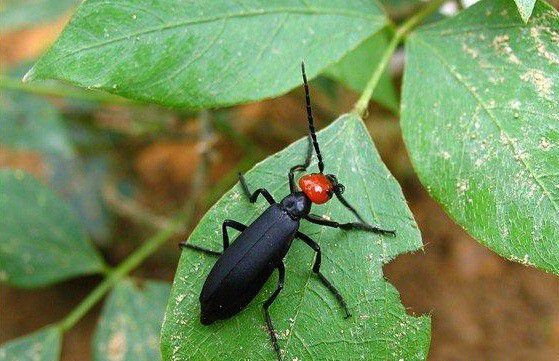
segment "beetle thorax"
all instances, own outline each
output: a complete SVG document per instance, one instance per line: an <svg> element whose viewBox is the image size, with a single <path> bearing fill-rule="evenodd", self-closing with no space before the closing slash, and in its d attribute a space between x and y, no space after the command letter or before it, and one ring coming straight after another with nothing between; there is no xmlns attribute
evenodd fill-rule
<svg viewBox="0 0 559 361"><path fill-rule="evenodd" d="M304 194L309 198L312 203L319 204L327 203L326 202L331 199L334 190L335 184L333 180L335 181L335 178L333 178L329 175L325 175L321 173L312 173L303 176L299 180L299 186Z"/></svg>
<svg viewBox="0 0 559 361"><path fill-rule="evenodd" d="M303 192L296 192L291 194L290 194L283 199L280 204L288 213L292 218L297 219L302 218L310 213L312 203Z"/></svg>

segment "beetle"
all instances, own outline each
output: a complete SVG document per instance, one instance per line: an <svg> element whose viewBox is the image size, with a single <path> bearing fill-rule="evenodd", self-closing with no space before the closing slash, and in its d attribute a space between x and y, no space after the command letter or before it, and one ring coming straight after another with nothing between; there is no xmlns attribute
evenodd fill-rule
<svg viewBox="0 0 559 361"><path fill-rule="evenodd" d="M244 193L252 203L256 202L259 196L263 196L270 205L265 211L248 226L234 220L225 220L222 225L223 245L223 252L219 252L183 242L181 246L219 257L205 280L199 299L201 307L200 322L206 326L218 320L227 319L239 313L253 300L276 269L279 274L276 289L263 304L265 320L270 339L278 359L281 360L281 353L269 311L270 307L284 286L285 268L283 261L294 239L300 239L314 250L316 255L312 270L318 277L321 282L334 296L342 309L347 319L351 315L344 299L338 290L321 271L321 249L318 243L299 231L301 219L320 225L348 230L354 229L388 235L395 235L395 231L380 228L367 223L342 195L345 189L334 174L324 174L324 165L315 130L308 84L303 62L301 68L305 93L307 117L309 130L307 152L305 162L290 168L288 175L290 193L278 203L264 187L251 192L243 175L239 173L239 182ZM312 204L322 204L328 202L334 195L358 220L353 222L341 223L315 215L310 212ZM304 174L298 181L299 190L295 183L295 173L306 171L311 162L313 148L316 153L319 173ZM230 244L228 228L232 228L240 232L235 241Z"/></svg>

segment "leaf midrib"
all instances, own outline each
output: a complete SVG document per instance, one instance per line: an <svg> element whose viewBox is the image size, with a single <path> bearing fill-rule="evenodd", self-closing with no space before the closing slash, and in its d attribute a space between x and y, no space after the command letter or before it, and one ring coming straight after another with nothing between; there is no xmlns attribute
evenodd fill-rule
<svg viewBox="0 0 559 361"><path fill-rule="evenodd" d="M169 30L181 27L219 21L225 19L261 16L273 14L291 14L318 15L322 16L327 15L334 15L353 18L360 18L368 20L374 20L379 19L385 22L384 15L370 15L365 13L329 8L325 9L313 8L281 7L262 11L251 11L223 14L202 18L190 19L173 23L164 24L156 27L147 28L137 32L123 35L76 49L74 51L64 54L64 57L71 56L79 53L85 51L106 46L115 43L129 39L133 37L141 37L151 33Z"/></svg>
<svg viewBox="0 0 559 361"><path fill-rule="evenodd" d="M506 138L508 147L506 146L505 148L511 149L513 155L512 159L524 168L537 185L541 188L544 197L550 201L556 211L559 212L559 203L551 197L551 192L549 192L545 186L536 175L529 165L522 158L517 156L518 154L517 150L508 134L499 122L493 112L491 112L492 108L486 105L481 97L457 75L455 71L451 66L439 52L437 48L431 45L419 37L414 38L428 48L432 50L433 54L438 58L440 62L459 83L467 89L469 94L473 97L481 108L485 111L489 118Z"/></svg>

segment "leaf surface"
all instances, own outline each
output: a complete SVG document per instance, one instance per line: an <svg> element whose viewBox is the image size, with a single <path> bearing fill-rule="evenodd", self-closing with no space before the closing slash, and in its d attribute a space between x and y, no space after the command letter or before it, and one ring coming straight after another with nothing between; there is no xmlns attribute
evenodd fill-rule
<svg viewBox="0 0 559 361"><path fill-rule="evenodd" d="M395 288L383 279L382 266L401 253L417 250L422 246L420 234L399 186L382 162L362 121L354 114L342 116L318 135L328 172L337 174L340 182L346 185L345 197L372 223L397 230L396 238L357 231L346 231L318 226L303 221L300 230L319 243L323 253L321 270L338 288L347 301L352 317L346 320L335 299L312 273L311 269L315 254L303 241L295 240L285 260L286 270L285 286L270 310L286 360L363 359L391 359L422 360L426 358L430 339L430 321L426 316L416 318L406 314ZM162 333L162 353L165 360L229 359L234 360L274 360L275 355L265 328L262 305L276 286L277 274L273 275L255 300L243 311L231 319L204 326L199 322L200 308L198 298L204 281L216 258L185 249L181 255L165 317ZM211 208L190 236L188 242L218 250L222 247L221 224L225 219L233 219L248 225L269 205L262 199L251 205L242 193L240 186L236 186ZM302 163L306 153L306 137L258 164L246 175L250 188L266 187L278 202L289 193L287 173L290 166ZM334 200L322 206L315 206L314 212L339 221L352 221L353 217L338 201ZM316 164L312 163L310 171L316 171Z"/></svg>
<svg viewBox="0 0 559 361"><path fill-rule="evenodd" d="M47 187L21 171L0 170L0 212L2 219L0 226L0 281L16 286L29 288L48 285L75 276L100 272L106 267L101 257L88 241L79 222L66 204L61 200Z"/></svg>
<svg viewBox="0 0 559 361"><path fill-rule="evenodd" d="M386 19L376 1L360 0L343 1L327 0L307 4L296 0L255 1L250 3L223 1L180 2L176 0L162 0L148 6L133 0L90 0L81 4L73 18L53 47L41 58L27 75L25 79L56 78L84 87L101 89L130 98L184 108L203 108L230 105L280 95L301 83L300 64L303 59L306 63L309 77L313 77L381 29L386 23Z"/></svg>
<svg viewBox="0 0 559 361"><path fill-rule="evenodd" d="M409 37L407 45L407 66L404 78L402 109L403 134L415 168L422 182L456 222L482 243L506 258L559 274L559 90L559 19L556 11L544 2L538 1L528 25L520 19L512 2L504 0L480 2L453 18L421 29Z"/></svg>
<svg viewBox="0 0 559 361"><path fill-rule="evenodd" d="M0 361L55 361L59 360L61 350L62 336L59 328L53 326L49 326L45 328L28 335L8 342L0 346Z"/></svg>
<svg viewBox="0 0 559 361"><path fill-rule="evenodd" d="M170 290L170 283L155 281L145 281L137 287L132 280L127 279L118 283L112 291L103 308L98 324L93 343L94 361L129 361L148 360L152 361L161 360L159 344L159 339L163 317Z"/></svg>

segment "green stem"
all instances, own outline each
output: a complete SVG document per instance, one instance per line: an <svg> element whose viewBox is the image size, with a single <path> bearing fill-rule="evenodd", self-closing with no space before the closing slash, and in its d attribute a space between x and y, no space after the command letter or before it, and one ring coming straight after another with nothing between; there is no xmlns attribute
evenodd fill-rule
<svg viewBox="0 0 559 361"><path fill-rule="evenodd" d="M400 40L397 36L398 32L395 33L387 47L383 53L382 57L374 71L366 86L364 90L354 107L354 111L362 117L363 117L368 107L369 102L376 87L398 44Z"/></svg>
<svg viewBox="0 0 559 361"><path fill-rule="evenodd" d="M391 58L396 49L399 44L411 30L428 16L439 8L445 0L434 0L427 6L404 22L402 25L397 28L389 44L383 53L382 57L366 85L364 90L354 107L353 111L363 117L368 107L368 105L375 89Z"/></svg>
<svg viewBox="0 0 559 361"><path fill-rule="evenodd" d="M0 89L13 90L21 91L37 95L61 98L68 98L101 103L119 105L130 105L134 103L126 99L111 94L91 91L87 91L77 88L69 87L58 84L25 83L17 79L1 76L0 77Z"/></svg>
<svg viewBox="0 0 559 361"><path fill-rule="evenodd" d="M116 283L137 267L160 247L167 242L170 238L181 230L187 228L194 214L194 202L189 202L187 209L177 217L171 221L171 225L148 240L116 268L112 270L102 282L75 308L62 320L58 324L62 332L66 332L76 324Z"/></svg>

